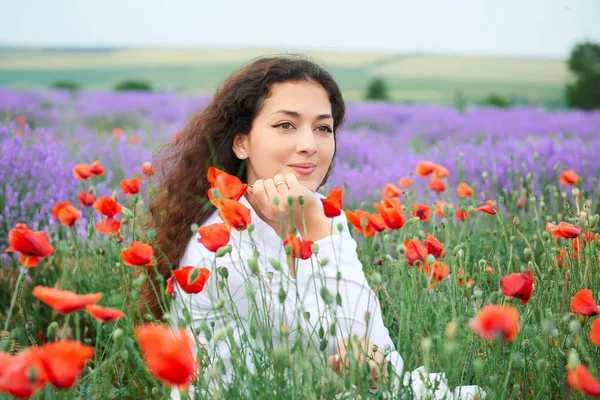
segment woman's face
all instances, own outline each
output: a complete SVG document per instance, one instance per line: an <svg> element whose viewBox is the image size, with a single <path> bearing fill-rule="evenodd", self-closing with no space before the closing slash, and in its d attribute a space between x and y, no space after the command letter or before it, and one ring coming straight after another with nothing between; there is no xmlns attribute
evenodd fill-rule
<svg viewBox="0 0 600 400"><path fill-rule="evenodd" d="M335 144L333 131L334 123L330 102L326 90L318 83L311 81L276 83L271 89L271 96L265 99L263 107L253 122L251 130L248 135L237 135L233 144L233 150L238 158L247 159L247 183L251 185L258 179L271 179L277 174L295 173L299 182L314 192L323 180L333 159Z"/></svg>

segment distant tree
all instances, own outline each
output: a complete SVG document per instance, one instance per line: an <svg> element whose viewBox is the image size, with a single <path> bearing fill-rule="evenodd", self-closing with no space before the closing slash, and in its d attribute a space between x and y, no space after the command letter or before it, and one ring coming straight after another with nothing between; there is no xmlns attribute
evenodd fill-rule
<svg viewBox="0 0 600 400"><path fill-rule="evenodd" d="M378 77L374 77L370 82L367 88L365 96L365 100L386 101L390 101L387 84L384 79Z"/></svg>
<svg viewBox="0 0 600 400"><path fill-rule="evenodd" d="M77 91L81 89L81 85L77 82L73 81L63 80L61 81L57 81L53 82L51 86L53 89L64 90L68 90L73 92Z"/></svg>
<svg viewBox="0 0 600 400"><path fill-rule="evenodd" d="M566 98L567 102L570 107L586 109L586 110L600 108L600 44L587 41L577 44L571 52L568 62L568 66L575 78L574 82L567 85L566 90Z"/></svg>
<svg viewBox="0 0 600 400"><path fill-rule="evenodd" d="M458 113L462 114L464 113L467 106L467 100L464 94L459 90L455 90L454 93L453 102L454 106Z"/></svg>
<svg viewBox="0 0 600 400"><path fill-rule="evenodd" d="M485 98L481 101L481 105L494 107L499 108L508 108L512 105L511 104L509 100L503 96L498 94L490 94Z"/></svg>
<svg viewBox="0 0 600 400"><path fill-rule="evenodd" d="M148 82L143 80L130 79L119 82L115 85L114 90L117 91L139 91L152 92L153 90L152 85Z"/></svg>

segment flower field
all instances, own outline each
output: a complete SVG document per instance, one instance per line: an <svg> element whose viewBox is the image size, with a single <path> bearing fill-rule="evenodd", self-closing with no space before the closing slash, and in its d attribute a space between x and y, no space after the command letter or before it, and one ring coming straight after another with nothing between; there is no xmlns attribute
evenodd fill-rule
<svg viewBox="0 0 600 400"><path fill-rule="evenodd" d="M334 171L323 190L327 213L345 214L357 243L364 271L381 304L384 321L408 372L422 365L431 372L444 373L448 386L479 385L492 398L577 399L600 395L600 307L600 112L476 108L461 112L442 106L408 106L349 103L347 121L338 135ZM0 375L0 397L70 398L169 398L173 386L195 398L328 399L347 392L350 398L414 397L409 387L394 388L393 379L379 382L373 391L359 367L337 376L318 347L306 350L284 340L258 348L251 339L266 329L278 329L286 340L291 327L271 327L259 321L245 344L231 343L252 350L256 368L252 375L240 361L232 382L225 386L219 355L195 351L184 332L166 325L189 326L189 315L170 315L158 322L139 305L140 290L159 254L153 246L154 230L146 226L149 205L161 173L154 155L165 142L177 140L177 132L210 98L181 97L173 94L120 94L96 92L20 92L0 88L0 250ZM226 211L241 205L227 193L243 194L243 184L226 174L223 180L214 180L213 189L227 200L212 202L222 213L228 229L201 231L203 246L215 253L214 264L180 270L154 288L163 300L186 293L198 293L212 279L226 287L227 273L218 263L231 251L229 240L236 230L247 230L252 221L241 221ZM316 251L293 238L285 243L287 253L299 258L317 257ZM254 264L248 267L257 283L273 279ZM232 341L231 332L202 327L219 340ZM327 342L330 333L319 329L317 343ZM327 305L340 295L320 293ZM226 297L221 307L234 306Z"/></svg>

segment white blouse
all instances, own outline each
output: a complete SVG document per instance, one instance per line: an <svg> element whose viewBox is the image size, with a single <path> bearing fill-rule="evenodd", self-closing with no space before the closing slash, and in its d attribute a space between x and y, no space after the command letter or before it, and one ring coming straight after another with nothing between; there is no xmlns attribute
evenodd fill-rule
<svg viewBox="0 0 600 400"><path fill-rule="evenodd" d="M297 326L302 326L304 349L311 341L318 350L320 343L318 332L322 326L328 342L324 351L327 357L336 354L338 344L352 335L366 337L374 344L384 348L388 359L398 375L402 377L403 359L397 351L383 322L379 300L369 286L357 255L357 244L350 234L344 212L332 219L332 229L338 230L341 223L341 232L315 241L319 253L306 260L296 259L296 279L290 276L283 242L275 230L258 216L246 198L242 196L239 201L251 210L253 233L232 231L229 243L234 250L220 259L198 242L200 235L196 233L190 240L179 266L203 267L211 270L211 275L202 292L190 295L177 288L171 308L172 323L176 324L184 308L188 309L191 319L190 334L196 334L199 342L205 345L211 359L220 359L226 366L225 381L230 383L233 372L230 343L226 335L231 334L235 343L241 344L243 334L259 346L262 342L260 331L253 340L248 332L251 324L271 324L269 330L274 348L279 344L282 325L289 327L289 343L296 343ZM412 384L415 393L432 394L426 391L421 379L422 374L441 381L434 398L456 397L448 391L443 374L424 374L423 368L404 375L404 384ZM218 270L221 266L228 269L227 285L232 297L225 296L217 287ZM258 275L250 271L247 261L255 256L258 251ZM223 222L216 211L205 221L204 226ZM213 326L210 341L200 327L203 322ZM250 355L246 354L246 364L251 373L255 370ZM460 398L465 398L466 391L477 387L462 387ZM336 321L335 336L330 335L330 327ZM171 398L179 398L179 391L174 387ZM329 306L322 297L329 293ZM231 309L237 309L237 317L233 318ZM336 296L339 292L341 306L337 304ZM279 262L280 268L275 268L273 260ZM205 370L205 376L209 380L209 373ZM283 290L286 298L280 299ZM244 322L238 325L237 318ZM326 197L317 193L320 198Z"/></svg>

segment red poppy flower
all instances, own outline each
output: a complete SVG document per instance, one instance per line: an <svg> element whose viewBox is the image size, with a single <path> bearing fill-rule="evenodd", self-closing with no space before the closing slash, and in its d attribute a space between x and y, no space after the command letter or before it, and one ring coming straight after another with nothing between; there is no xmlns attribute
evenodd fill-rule
<svg viewBox="0 0 600 400"><path fill-rule="evenodd" d="M121 128L117 127L113 129L113 133L112 131L114 137L119 138L123 135L123 130Z"/></svg>
<svg viewBox="0 0 600 400"><path fill-rule="evenodd" d="M186 386L190 384L194 377L197 371L197 365L193 356L191 343L185 328L180 328L176 333L169 326L160 324L146 324L141 326L136 327L135 332L144 360L149 371L158 379L170 385Z"/></svg>
<svg viewBox="0 0 600 400"><path fill-rule="evenodd" d="M473 208L476 210L489 214L493 215L496 214L497 211L494 203L490 200L488 200L485 205L479 207Z"/></svg>
<svg viewBox="0 0 600 400"><path fill-rule="evenodd" d="M433 255L436 258L443 256L444 252L444 244L438 241L434 236L429 233L425 233L426 238L424 242L426 246L428 253Z"/></svg>
<svg viewBox="0 0 600 400"><path fill-rule="evenodd" d="M227 224L223 223L217 223L206 226L199 227L197 231L201 236L198 240L198 242L203 244L208 250L212 252L216 252L220 248L228 243L230 239L230 229Z"/></svg>
<svg viewBox="0 0 600 400"><path fill-rule="evenodd" d="M87 360L94 354L94 348L77 341L69 340L60 340L62 341L48 343L41 347L38 347L34 350L40 361L44 369L50 383L57 388L66 389L71 388L83 369Z"/></svg>
<svg viewBox="0 0 600 400"><path fill-rule="evenodd" d="M565 262L566 250L565 248L561 248L559 254L556 258L557 264L559 267L563 267Z"/></svg>
<svg viewBox="0 0 600 400"><path fill-rule="evenodd" d="M467 279L465 277L464 269L460 266L457 273L457 282L460 287L462 287L466 285L468 289L474 285L475 281L471 278Z"/></svg>
<svg viewBox="0 0 600 400"><path fill-rule="evenodd" d="M590 339L595 346L600 346L600 318L596 318L592 324L590 332Z"/></svg>
<svg viewBox="0 0 600 400"><path fill-rule="evenodd" d="M418 271L420 272L424 269L425 274L432 279L439 281L446 279L450 273L450 269L446 263L439 261L437 261L430 265L426 263L424 266L419 266Z"/></svg>
<svg viewBox="0 0 600 400"><path fill-rule="evenodd" d="M462 182L458 184L457 189L457 193L460 198L464 198L475 195L474 194L474 192L472 188L467 184L463 182Z"/></svg>
<svg viewBox="0 0 600 400"><path fill-rule="evenodd" d="M31 293L37 298L52 308L59 313L65 314L82 309L89 305L96 303L102 296L102 293L80 295L70 291L37 285Z"/></svg>
<svg viewBox="0 0 600 400"><path fill-rule="evenodd" d="M546 231L550 232L554 237L560 238L564 238L573 239L579 237L581 233L581 227L570 224L566 222L562 221L557 225L552 224L548 222L546 225Z"/></svg>
<svg viewBox="0 0 600 400"><path fill-rule="evenodd" d="M435 214L441 217L445 217L445 214L443 210L443 206L447 204L450 209L454 208L454 206L453 204L442 201L438 201L436 204Z"/></svg>
<svg viewBox="0 0 600 400"><path fill-rule="evenodd" d="M415 170L416 175L421 177L425 177L430 175L435 170L437 166L435 163L428 161L421 161L417 163Z"/></svg>
<svg viewBox="0 0 600 400"><path fill-rule="evenodd" d="M450 175L448 169L438 164L436 164L436 165L433 172L434 175L439 178L447 177Z"/></svg>
<svg viewBox="0 0 600 400"><path fill-rule="evenodd" d="M211 185L211 189L217 188L219 192L219 200L227 199L235 201L239 200L248 188L247 184L242 183L240 179L233 175L231 175L212 166L208 170L207 175L207 179ZM208 198L215 207L219 208L220 206L212 194L212 190L208 190Z"/></svg>
<svg viewBox="0 0 600 400"><path fill-rule="evenodd" d="M326 199L321 199L324 209L325 216L329 218L333 218L338 216L341 214L343 205L342 206L343 188L335 188L328 193Z"/></svg>
<svg viewBox="0 0 600 400"><path fill-rule="evenodd" d="M100 176L104 174L104 168L100 161L96 160L91 164L90 165L90 171L92 175L95 175Z"/></svg>
<svg viewBox="0 0 600 400"><path fill-rule="evenodd" d="M131 266L142 266L147 265L152 266L153 248L149 245L145 244L140 241L130 243L130 247L121 251L120 256L126 265Z"/></svg>
<svg viewBox="0 0 600 400"><path fill-rule="evenodd" d="M173 277L169 277L166 282L165 294L170 295L173 293L174 289L174 279Z"/></svg>
<svg viewBox="0 0 600 400"><path fill-rule="evenodd" d="M493 270L491 266L489 265L488 264L485 268L486 271L488 275L492 275L493 274Z"/></svg>
<svg viewBox="0 0 600 400"><path fill-rule="evenodd" d="M96 319L104 322L117 320L125 315L123 311L113 308L107 308L94 305L87 305L86 309L90 315Z"/></svg>
<svg viewBox="0 0 600 400"><path fill-rule="evenodd" d="M26 123L26 117L22 115L18 115L16 119L17 124L20 125L25 125Z"/></svg>
<svg viewBox="0 0 600 400"><path fill-rule="evenodd" d="M43 231L33 231L28 228L26 224L20 223L9 231L8 240L9 246L4 251L5 253L10 252L20 252L20 262L27 267L31 267L36 266L39 262L39 258L47 257L52 254L54 250L53 246L49 242L49 237L47 233Z"/></svg>
<svg viewBox="0 0 600 400"><path fill-rule="evenodd" d="M142 163L142 172L145 176L149 177L155 174L155 169L152 163L147 161Z"/></svg>
<svg viewBox="0 0 600 400"><path fill-rule="evenodd" d="M230 226L238 231L244 231L251 222L251 211L244 204L237 202L239 201L225 198L220 198L220 205L218 213L222 220Z"/></svg>
<svg viewBox="0 0 600 400"><path fill-rule="evenodd" d="M73 169L73 173L76 178L81 180L85 180L89 178L91 175L91 170L89 165L87 164L76 164Z"/></svg>
<svg viewBox="0 0 600 400"><path fill-rule="evenodd" d="M81 217L81 214L68 200L57 203L52 210L52 215L60 221L60 223L66 226L73 226L76 221Z"/></svg>
<svg viewBox="0 0 600 400"><path fill-rule="evenodd" d="M524 205L526 201L526 196L521 196L517 201L515 205L518 208L522 208Z"/></svg>
<svg viewBox="0 0 600 400"><path fill-rule="evenodd" d="M94 204L94 208L98 211L103 215L109 218L113 217L117 214L121 213L122 207L113 197L107 196L103 196L98 199Z"/></svg>
<svg viewBox="0 0 600 400"><path fill-rule="evenodd" d="M203 289L205 284L210 276L210 270L203 268L196 268L191 266L188 266L172 271L172 274L179 285L185 293L193 294L200 293ZM190 283L190 274L195 270L197 270L197 277Z"/></svg>
<svg viewBox="0 0 600 400"><path fill-rule="evenodd" d="M600 382L593 377L587 368L583 365L579 364L574 372L569 365L566 367L568 372L567 379L568 384L574 389L580 392L590 396L600 396Z"/></svg>
<svg viewBox="0 0 600 400"><path fill-rule="evenodd" d="M33 346L14 355L0 351L0 393L7 393L18 398L26 398L31 396L47 384L48 380L44 368L39 359L33 350Z"/></svg>
<svg viewBox="0 0 600 400"><path fill-rule="evenodd" d="M560 176L560 183L564 185L573 185L577 183L579 178L577 173L575 171L571 170L567 170L567 171L562 172Z"/></svg>
<svg viewBox="0 0 600 400"><path fill-rule="evenodd" d="M591 290L587 289L582 289L575 294L571 299L570 304L571 311L574 313L581 314L588 316L600 315L600 308L596 304L593 298Z"/></svg>
<svg viewBox="0 0 600 400"><path fill-rule="evenodd" d="M85 192L80 192L78 195L80 202L82 206L93 206L97 199L95 195L91 193Z"/></svg>
<svg viewBox="0 0 600 400"><path fill-rule="evenodd" d="M398 182L398 184L402 187L412 187L413 185L413 180L408 177L402 177Z"/></svg>
<svg viewBox="0 0 600 400"><path fill-rule="evenodd" d="M382 190L382 195L386 198L394 198L398 197L402 195L402 190L401 190L396 186L392 183L388 182Z"/></svg>
<svg viewBox="0 0 600 400"><path fill-rule="evenodd" d="M489 340L499 337L506 341L511 341L515 339L519 330L519 315L517 310L511 305L499 305L491 304L483 307L478 313L475 318L472 319L469 324L472 330L480 337Z"/></svg>
<svg viewBox="0 0 600 400"><path fill-rule="evenodd" d="M312 241L299 238L292 234L288 234L287 238L283 243L284 248L291 244L292 250L291 256L298 258L305 260L308 259L312 256L312 251L311 247L313 243Z"/></svg>
<svg viewBox="0 0 600 400"><path fill-rule="evenodd" d="M105 234L113 234L118 232L120 228L120 221L114 218L106 218L95 225L96 230L100 233Z"/></svg>
<svg viewBox="0 0 600 400"><path fill-rule="evenodd" d="M438 193L443 192L445 189L445 185L442 179L437 176L434 174L431 178L428 184L429 187L434 191Z"/></svg>
<svg viewBox="0 0 600 400"><path fill-rule="evenodd" d="M430 208L429 206L421 204L412 204L412 216L415 217L419 217L421 221L425 222L429 220Z"/></svg>
<svg viewBox="0 0 600 400"><path fill-rule="evenodd" d="M130 138L130 143L134 144L138 144L139 142L139 137L135 135L132 135Z"/></svg>
<svg viewBox="0 0 600 400"><path fill-rule="evenodd" d="M379 214L374 215L362 210L357 209L353 212L349 210L344 211L348 222L350 222L358 232L362 233L365 237L369 237L373 235L378 232L382 231L386 229L386 224L383 219ZM361 224L362 219L367 221L367 225L363 228Z"/></svg>
<svg viewBox="0 0 600 400"><path fill-rule="evenodd" d="M405 248L405 252L404 256L408 265L413 266L415 262L420 261L423 265L425 262L425 260L428 254L428 251L426 247L422 242L417 239L404 240L403 244Z"/></svg>
<svg viewBox="0 0 600 400"><path fill-rule="evenodd" d="M390 199L386 198L382 199L380 203L374 203L375 207L381 216L387 228L392 230L399 229L404 225L404 214L398 197Z"/></svg>
<svg viewBox="0 0 600 400"><path fill-rule="evenodd" d="M533 271L529 270L524 273L515 273L502 277L500 281L503 295L510 297L516 297L520 299L521 304L526 304L531 297L533 289L534 279Z"/></svg>
<svg viewBox="0 0 600 400"><path fill-rule="evenodd" d="M132 194L136 194L139 192L140 186L140 177L136 177L132 179L124 179L120 181L120 187L124 195Z"/></svg>
<svg viewBox="0 0 600 400"><path fill-rule="evenodd" d="M460 206L459 208L457 208L455 212L455 216L460 220L463 221L470 218L469 213L461 208Z"/></svg>

